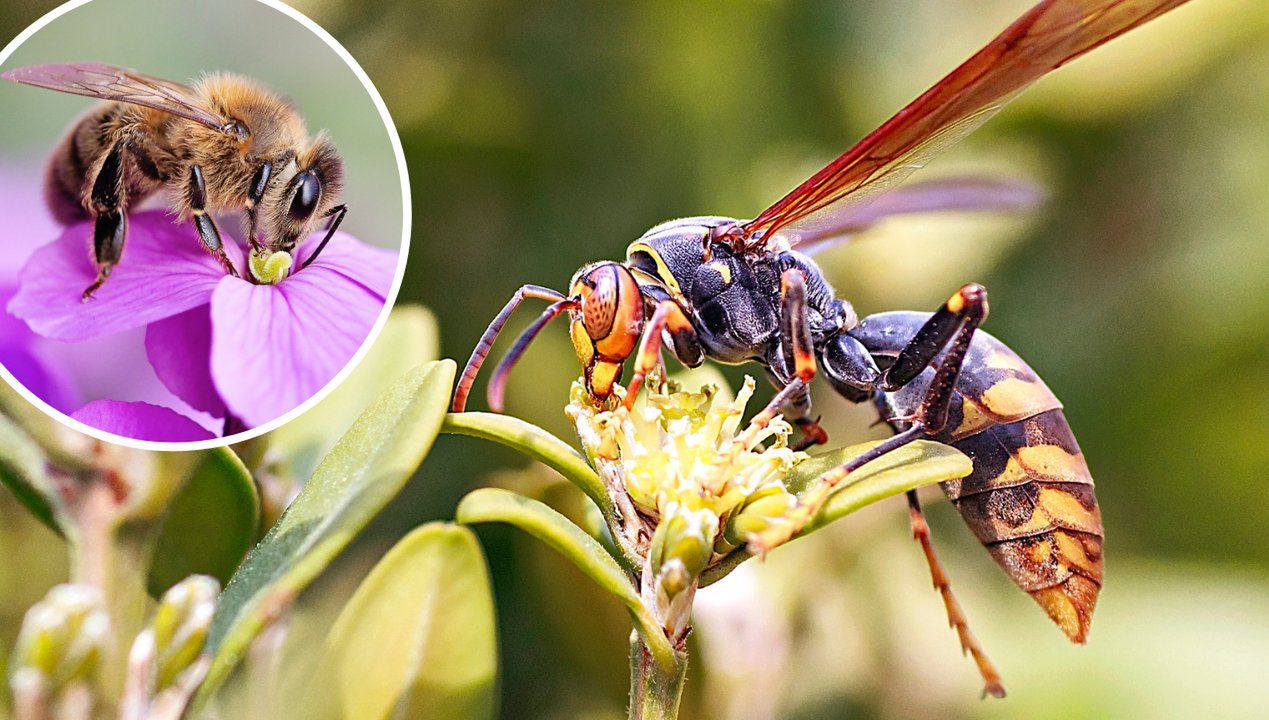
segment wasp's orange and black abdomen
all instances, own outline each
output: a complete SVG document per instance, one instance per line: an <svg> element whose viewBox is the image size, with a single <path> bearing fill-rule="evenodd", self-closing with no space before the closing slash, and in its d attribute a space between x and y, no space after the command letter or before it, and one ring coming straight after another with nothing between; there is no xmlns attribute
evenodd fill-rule
<svg viewBox="0 0 1269 720"><path fill-rule="evenodd" d="M1091 474L1057 399L1040 378L1018 355L989 334L977 331L962 366L946 426L934 438L958 448L974 461L971 475L942 486L970 528L1017 585L1033 597L1072 641L1084 642L1103 579L1102 549L1103 531ZM884 313L868 317L851 333L879 358L894 357L930 316L922 313ZM900 390L879 397L890 417L902 417L915 411L934 372L930 370Z"/></svg>

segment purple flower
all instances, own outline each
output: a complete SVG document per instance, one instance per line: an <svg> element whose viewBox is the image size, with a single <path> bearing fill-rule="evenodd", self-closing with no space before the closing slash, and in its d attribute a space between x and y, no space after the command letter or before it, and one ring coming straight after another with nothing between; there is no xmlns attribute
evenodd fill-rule
<svg viewBox="0 0 1269 720"><path fill-rule="evenodd" d="M211 439L215 435L191 419L169 408L144 402L124 402L113 400L95 400L72 412L71 417L85 424L119 436L135 438L156 442L188 442Z"/></svg>
<svg viewBox="0 0 1269 720"><path fill-rule="evenodd" d="M0 213L4 228L0 235L0 255L5 261L0 267L0 307L17 292L17 270L35 246L57 232L57 226L51 216L45 211L40 197L39 186L5 173L0 176ZM0 313L0 362L22 385L54 407L67 412L78 405L78 396L65 371L35 337L24 323L6 313Z"/></svg>
<svg viewBox="0 0 1269 720"><path fill-rule="evenodd" d="M271 421L303 403L333 379L361 345L384 308L398 259L397 253L369 246L339 232L309 267L299 270L321 237L315 234L296 248L293 272L276 285L259 285L230 275L203 249L193 228L156 211L132 213L123 260L91 301L81 303L80 292L96 275L86 247L92 231L89 222L66 228L59 239L36 251L21 272L19 289L8 305L9 311L47 339L77 342L145 326L145 352L155 373L168 389L195 409L251 427ZM149 432L157 413L139 403L115 403L92 408L93 421ZM245 279L247 271L243 247L226 239L226 252Z"/></svg>

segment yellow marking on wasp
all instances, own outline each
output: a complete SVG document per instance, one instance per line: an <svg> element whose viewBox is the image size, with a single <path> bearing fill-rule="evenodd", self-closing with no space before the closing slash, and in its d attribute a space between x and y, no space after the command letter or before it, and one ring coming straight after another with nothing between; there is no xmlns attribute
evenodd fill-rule
<svg viewBox="0 0 1269 720"><path fill-rule="evenodd" d="M962 396L962 421L953 432L953 438L958 440L974 434L994 424L994 420L966 398Z"/></svg>
<svg viewBox="0 0 1269 720"><path fill-rule="evenodd" d="M730 285L732 279L730 267L725 263L721 261L710 262L708 266L717 271L722 277L724 285Z"/></svg>
<svg viewBox="0 0 1269 720"><path fill-rule="evenodd" d="M1042 509L1050 521L1063 527L1096 535L1100 535L1102 531L1100 516L1096 509L1090 510L1084 507L1076 497L1061 489L1049 487L1042 487L1036 502L1037 512Z"/></svg>
<svg viewBox="0 0 1269 720"><path fill-rule="evenodd" d="M991 518L995 538L1013 539L1042 533L1060 528L1067 528L1098 535L1102 532L1101 521L1097 512L1086 509L1077 498L1061 489L1042 486L1027 521L1015 526L998 517ZM1029 548L1028 553L1034 562L1042 564L1049 555L1048 544L1041 543ZM1012 470L1006 469L996 480L1009 474Z"/></svg>
<svg viewBox="0 0 1269 720"><path fill-rule="evenodd" d="M1021 358L1011 353L1000 350L993 350L985 359L986 366L993 369L1012 370L1029 374L1035 374L1021 359Z"/></svg>
<svg viewBox="0 0 1269 720"><path fill-rule="evenodd" d="M1054 534L1062 564L1073 567L1095 579L1101 580L1103 573L1102 564L1099 559L1095 560L1089 557L1085 544L1078 538L1069 533L1063 532L1058 532Z"/></svg>
<svg viewBox="0 0 1269 720"><path fill-rule="evenodd" d="M965 301L962 293L958 291L947 301L946 306L951 313L961 313L965 306Z"/></svg>
<svg viewBox="0 0 1269 720"><path fill-rule="evenodd" d="M1035 474L1050 478L1054 481L1089 484L1093 483L1082 455L1073 455L1057 445L1036 445L1019 447L1015 453L1021 465Z"/></svg>
<svg viewBox="0 0 1269 720"><path fill-rule="evenodd" d="M657 271L657 277L671 296L682 304L687 302L673 274L658 252L645 242L635 241L627 249L627 256L628 262L632 255L638 252L645 253L654 260Z"/></svg>
<svg viewBox="0 0 1269 720"><path fill-rule="evenodd" d="M608 362L601 360L594 364L590 373L591 387L595 394L601 397L606 397L611 395L613 387L621 372L621 364Z"/></svg>
<svg viewBox="0 0 1269 720"><path fill-rule="evenodd" d="M1011 421L1026 418L1047 410L1061 408L1060 402L1042 382L1009 377L994 384L983 393L978 403L985 412L997 420Z"/></svg>
<svg viewBox="0 0 1269 720"><path fill-rule="evenodd" d="M594 346L586 330L583 322L579 320L573 320L570 324L570 336L576 353L583 366L589 366L593 359L595 354Z"/></svg>
<svg viewBox="0 0 1269 720"><path fill-rule="evenodd" d="M1082 642L1082 625L1080 613L1070 597L1069 598L1060 586L1030 592L1035 600L1066 635L1075 642Z"/></svg>

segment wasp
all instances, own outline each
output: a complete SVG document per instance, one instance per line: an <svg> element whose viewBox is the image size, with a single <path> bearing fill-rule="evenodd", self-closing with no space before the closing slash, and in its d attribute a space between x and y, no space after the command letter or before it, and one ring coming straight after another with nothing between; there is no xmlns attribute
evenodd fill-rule
<svg viewBox="0 0 1269 720"><path fill-rule="evenodd" d="M871 403L896 433L862 456L826 473L820 480L829 491L862 465L915 439L927 438L957 447L973 461L972 475L942 487L976 536L1018 586L1029 594L1073 643L1085 642L1103 579L1103 530L1091 474L1057 398L1029 365L1003 343L978 329L988 315L988 294L980 284L965 284L933 313L884 312L860 319L848 301L839 298L809 253L849 237L885 216L927 210L970 209L1019 204L1000 183L928 182L890 190L918 167L971 132L1026 86L1052 70L1185 2L1181 0L1046 0L1034 6L980 50L870 134L750 221L705 215L658 224L627 247L625 262L601 261L584 266L571 280L569 294L530 284L517 291L478 342L457 385L452 409L462 412L479 369L511 313L527 297L552 302L510 349L489 383L489 404L498 411L510 369L549 320L566 314L587 389L596 402L612 401L627 358L635 357L624 402L631 405L643 379L659 364L663 343L684 366L695 367L707 359L729 364L758 363L778 390L760 418L783 412L801 428L808 444L825 442L825 434L811 414L808 384L819 374L848 401ZM973 635L934 549L917 494L907 492L910 522L964 651L975 659L987 694L1004 695L1000 676Z"/></svg>
<svg viewBox="0 0 1269 720"><path fill-rule="evenodd" d="M98 276L82 295L85 302L100 288L122 258L128 230L127 210L163 189L173 211L193 223L202 244L232 276L239 275L225 251L212 211L245 209L248 242L254 255L288 252L326 220L326 235L304 265L311 264L333 235L348 210L342 202L343 159L325 132L310 138L302 117L292 102L249 77L226 73L208 74L189 86L101 63L39 65L16 68L0 75L10 81L104 100L74 122L50 155L45 178L45 201L56 220L65 225L93 219L92 253Z"/></svg>

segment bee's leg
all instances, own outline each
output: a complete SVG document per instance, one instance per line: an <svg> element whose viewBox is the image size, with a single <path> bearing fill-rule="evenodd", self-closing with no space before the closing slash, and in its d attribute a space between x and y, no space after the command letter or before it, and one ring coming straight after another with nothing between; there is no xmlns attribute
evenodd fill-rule
<svg viewBox="0 0 1269 720"><path fill-rule="evenodd" d="M636 354L635 367L631 380L626 389L624 404L627 409L632 408L638 392L646 376L656 367L660 360L663 331L668 331L674 340L677 354L679 347L696 348L698 358L700 346L694 327L677 302L670 299L664 299L659 303L644 329L639 349Z"/></svg>
<svg viewBox="0 0 1269 720"><path fill-rule="evenodd" d="M257 237L258 229L257 225L259 204L267 189L272 173L273 166L271 162L266 161L260 167L253 178L246 202L246 210L248 221L248 227L247 240L252 250L259 250L261 246Z"/></svg>
<svg viewBox="0 0 1269 720"><path fill-rule="evenodd" d="M124 153L127 142L121 141L115 144L104 159L93 182L89 197L91 210L95 217L93 244L93 252L97 273L95 280L82 292L82 301L88 301L107 279L115 265L120 261L127 235L126 194L124 183Z"/></svg>
<svg viewBox="0 0 1269 720"><path fill-rule="evenodd" d="M229 275L238 277L239 273L233 265L224 249L220 235L213 219L206 211L206 188L201 166L193 164L190 169L188 196L195 226L203 245L221 264Z"/></svg>
<svg viewBox="0 0 1269 720"><path fill-rule="evenodd" d="M331 208L324 216L331 218L328 224L325 235L315 251L305 261L302 265L301 269L305 268L315 260L321 253L331 239L343 220L347 212L347 205L341 204Z"/></svg>
<svg viewBox="0 0 1269 720"><path fill-rule="evenodd" d="M470 392L480 368L487 357L498 335L514 311L525 298L535 298L557 302L565 299L564 295L552 289L535 285L524 285L517 291L489 325L477 344L459 377L452 404L452 412L463 412Z"/></svg>
<svg viewBox="0 0 1269 720"><path fill-rule="evenodd" d="M967 653L974 659L984 683L984 696L988 694L1001 699L1006 695L1001 676L968 626L968 619L951 589L950 580L933 548L929 526L924 517L916 491L911 489L907 493L910 524L914 539L920 543L928 565L934 587L941 594L949 624L957 634L963 653Z"/></svg>

